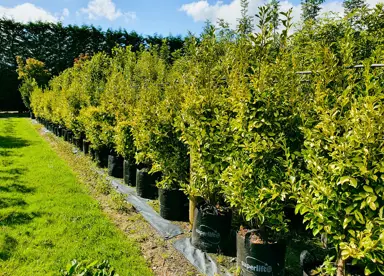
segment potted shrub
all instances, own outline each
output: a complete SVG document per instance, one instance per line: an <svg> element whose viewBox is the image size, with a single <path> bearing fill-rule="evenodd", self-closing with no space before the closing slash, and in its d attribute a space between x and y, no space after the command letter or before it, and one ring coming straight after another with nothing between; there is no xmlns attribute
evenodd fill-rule
<svg viewBox="0 0 384 276"><path fill-rule="evenodd" d="M304 215L308 228L312 229L314 235L326 235L329 245L335 247L335 254L331 255L321 269L331 275L343 276L348 274L347 264L358 265L363 265L365 276L376 272L384 274L384 251L383 232L384 218L383 214L384 206L383 196L384 190L382 175L383 170L382 155L383 119L382 88L378 81L380 76L371 71L370 66L372 60L382 58L378 56L374 56L365 62L365 69L360 80L355 72L335 66L339 62L330 51L322 51L329 54L323 60L329 59L327 70L321 71L315 80L314 89L313 113L304 114L312 118L303 130L305 141L305 147L303 154L308 172L298 195L296 211ZM354 43L352 37L346 37L342 45L344 50L341 62L347 65L352 63Z"/></svg>
<svg viewBox="0 0 384 276"><path fill-rule="evenodd" d="M77 133L78 136L84 133L94 152L95 159L99 166L104 167L108 167L108 161L109 149L103 140L102 128L105 121L109 121L111 116L101 105L101 100L105 92L105 87L110 71L110 58L103 53L98 53L89 60L79 60L75 65L74 70L78 70L79 82L78 82L70 88L73 89L78 85L79 90L78 95L85 101L82 101L79 107L79 111L74 114L76 119L74 122L80 126Z"/></svg>
<svg viewBox="0 0 384 276"><path fill-rule="evenodd" d="M160 179L160 173L159 168L152 158L155 143L157 139L162 139L156 131L157 122L162 120L161 115L156 113L158 107L164 94L164 88L166 72L167 70L165 60L161 59L159 55L159 51L158 47L152 47L147 51L141 51L138 56L137 62L135 69L136 82L138 99L134 109L131 124L131 129L136 152L135 158L137 163L144 167L137 171L136 187L138 194L146 194L145 189L148 189L157 199L157 189L155 185Z"/></svg>
<svg viewBox="0 0 384 276"><path fill-rule="evenodd" d="M133 78L134 68L136 58L130 47L126 48L117 48L113 49L113 57L110 62L110 70L105 87L105 91L100 98L100 106L107 115L105 120L102 123L102 139L107 146L111 149L109 156L108 169L110 175L117 177L125 178L130 185L134 185L134 177L131 177L136 174L136 168L132 174L132 160L129 156L135 156L132 152L130 140L129 125L125 124L132 115L132 109L134 108L135 98L132 87L135 87ZM124 167L126 172L124 174Z"/></svg>
<svg viewBox="0 0 384 276"><path fill-rule="evenodd" d="M179 93L184 97L181 107L180 114L177 118L175 125L180 132L182 141L188 146L190 157L190 181L187 185L183 185L183 189L191 200L190 205L194 209L191 215L193 219L192 244L203 251L216 253L227 251L229 240L232 214L225 203L221 193L220 176L228 164L224 154L226 146L231 143L228 139L229 119L231 115L231 108L227 100L227 85L226 78L228 74L229 63L225 58L225 50L230 42L229 31L225 30L218 31L213 25L208 24L201 36L199 45L196 37L187 37L186 52L184 59L184 68L179 77Z"/></svg>
<svg viewBox="0 0 384 276"><path fill-rule="evenodd" d="M188 219L188 202L187 197L180 188L189 182L189 161L188 150L186 146L180 139L180 133L175 126L175 118L179 115L183 96L180 92L179 87L179 81L184 71L184 61L175 59L172 70L170 65L166 63L168 46L165 42L161 48L152 48L149 57L147 53L138 60L152 70L151 74L143 76L149 85L142 88L135 112L132 130L137 151L136 158L137 162L151 164L151 173L162 173L162 180L157 182L157 186L159 190L160 214L163 218L182 221ZM162 53L160 57L158 52Z"/></svg>
<svg viewBox="0 0 384 276"><path fill-rule="evenodd" d="M130 186L136 186L136 162L134 157L136 152L131 131L132 119L134 115L133 109L134 111L138 96L138 90L135 81L136 54L132 51L130 46L125 48L117 48L113 50L113 59L111 62L111 72L106 85L106 89L108 92L108 108L114 113L115 121L113 132L113 142L116 153L124 159L123 164L123 175L124 183Z"/></svg>
<svg viewBox="0 0 384 276"><path fill-rule="evenodd" d="M103 114L98 107L89 106L85 108L81 109L79 118L80 122L84 125L84 130L87 138L90 143L90 147L93 149L95 160L98 166L103 167L103 168L108 166L108 161L109 149L106 147L101 139L101 131L102 133L101 123L104 118Z"/></svg>
<svg viewBox="0 0 384 276"><path fill-rule="evenodd" d="M285 275L285 253L286 249L285 238L288 231L289 220L285 215L285 209L295 203L290 198L296 185L295 176L295 171L300 165L296 152L301 148L302 140L299 134L300 121L296 109L301 103L302 96L297 88L298 84L298 78L290 61L292 56L285 48L291 18L289 12L285 14L286 18L283 22L286 28L280 36L280 46L275 49L273 31L270 21L271 10L267 7L261 7L258 14L260 33L248 36L242 34L237 43L228 49L228 54L236 57L235 61L231 66L233 73L229 76L228 83L237 85L229 86L230 92L229 100L232 104L233 116L230 123L232 142L232 147L227 147L227 154L228 165L221 177L222 187L225 198L232 208L244 219L243 224L237 234L237 262L241 275Z"/></svg>
<svg viewBox="0 0 384 276"><path fill-rule="evenodd" d="M136 163L134 158L136 150L135 149L132 136L131 131L130 123L126 121L117 122L115 140L117 153L124 157L123 166L123 175L124 183L130 186L136 186Z"/></svg>

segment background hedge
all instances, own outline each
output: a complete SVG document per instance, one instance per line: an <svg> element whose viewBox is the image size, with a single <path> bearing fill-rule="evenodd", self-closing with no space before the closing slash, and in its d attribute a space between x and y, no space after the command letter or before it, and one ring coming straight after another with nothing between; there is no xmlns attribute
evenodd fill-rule
<svg viewBox="0 0 384 276"><path fill-rule="evenodd" d="M16 68L17 69L16 57L19 56L24 59L29 58L33 58L45 63L47 69L53 76L57 75L65 69L73 66L75 60L81 54L87 54L91 55L101 51L110 54L113 48L117 46L122 47L130 45L133 51L137 51L141 46L156 45L161 45L164 38L160 35L146 36L141 35L133 31L129 32L123 29L102 31L101 28L86 25L80 26L72 25L64 26L60 23L31 22L26 24L0 18L0 103L0 111L21 110L25 110L18 89L20 82L17 78ZM181 48L183 44L183 38L180 36L168 36L166 39L171 51L173 51Z"/></svg>

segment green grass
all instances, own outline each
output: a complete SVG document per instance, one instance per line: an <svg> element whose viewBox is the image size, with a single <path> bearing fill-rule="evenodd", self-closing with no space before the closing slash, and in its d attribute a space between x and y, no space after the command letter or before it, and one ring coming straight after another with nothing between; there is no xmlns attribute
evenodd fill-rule
<svg viewBox="0 0 384 276"><path fill-rule="evenodd" d="M0 275L60 275L60 271L73 259L82 260L108 260L121 276L126 275L153 275L134 241L129 239L110 222L100 209L98 202L89 196L86 188L78 181L69 167L51 149L47 142L41 138L28 118L1 118L0 123Z"/></svg>

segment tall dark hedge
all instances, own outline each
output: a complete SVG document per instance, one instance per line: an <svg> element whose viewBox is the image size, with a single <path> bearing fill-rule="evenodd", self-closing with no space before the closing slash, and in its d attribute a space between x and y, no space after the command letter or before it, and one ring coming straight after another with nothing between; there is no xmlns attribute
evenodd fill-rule
<svg viewBox="0 0 384 276"><path fill-rule="evenodd" d="M139 49L140 45L161 44L164 37L157 35L149 36L145 37L133 31L129 32L123 29L102 31L101 28L86 25L80 26L72 25L64 26L60 23L55 23L33 22L25 24L6 19L0 19L0 111L19 110L25 110L18 88L20 84L16 72L16 56L20 56L24 58L34 58L44 62L53 76L58 74L67 68L73 66L74 59L83 53L92 54L102 51L109 53L116 46L123 46L132 45L134 51ZM171 53L176 50L182 48L184 42L181 36L166 36Z"/></svg>

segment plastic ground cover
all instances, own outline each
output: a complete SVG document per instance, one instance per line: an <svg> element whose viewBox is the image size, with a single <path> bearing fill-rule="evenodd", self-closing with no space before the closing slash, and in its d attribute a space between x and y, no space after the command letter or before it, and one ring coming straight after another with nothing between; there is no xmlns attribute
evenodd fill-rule
<svg viewBox="0 0 384 276"><path fill-rule="evenodd" d="M186 259L202 273L206 275L222 275L229 276L233 275L226 271L221 271L220 266L206 253L194 247L191 242L191 238L183 238L175 241L173 245L180 253L184 255Z"/></svg>

